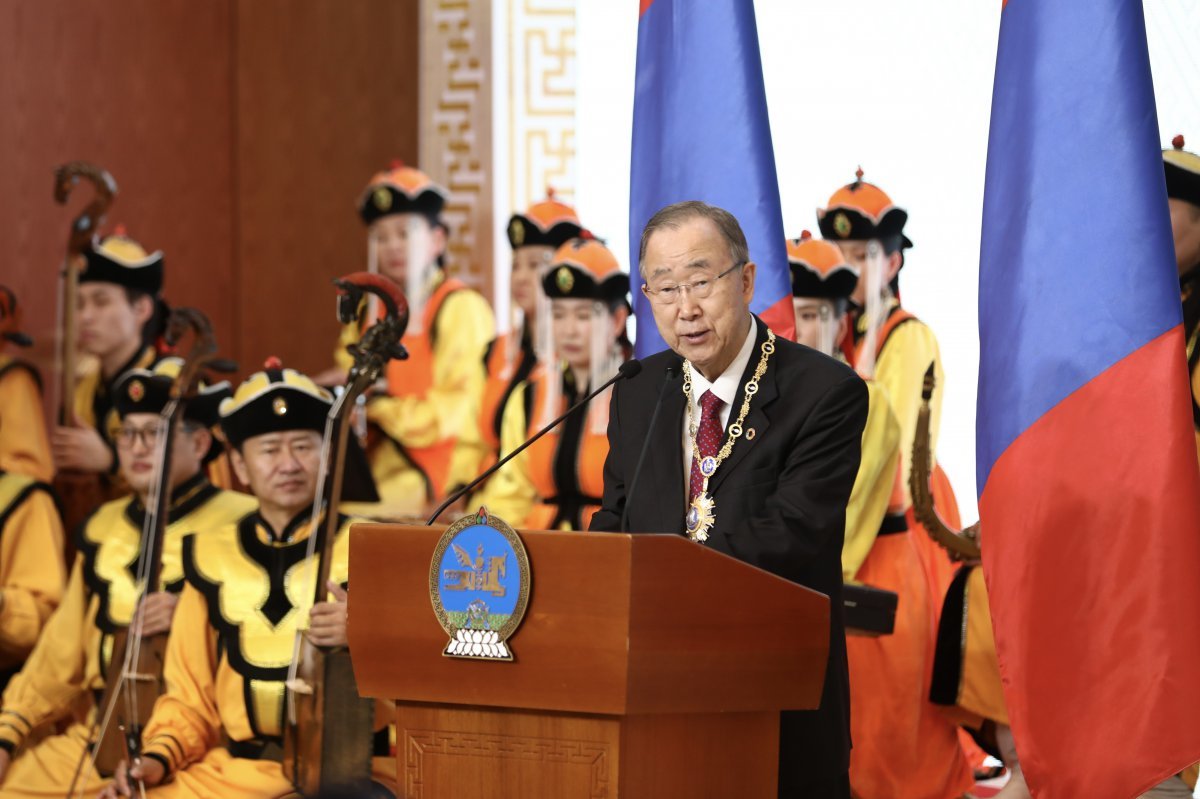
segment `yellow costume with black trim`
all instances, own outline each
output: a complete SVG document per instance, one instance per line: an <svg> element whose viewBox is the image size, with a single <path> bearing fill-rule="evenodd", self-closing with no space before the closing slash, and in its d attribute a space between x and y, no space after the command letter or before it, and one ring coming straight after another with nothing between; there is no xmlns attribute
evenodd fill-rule
<svg viewBox="0 0 1200 799"><path fill-rule="evenodd" d="M32 365L0 353L0 471L24 474L48 483L54 476L54 468L42 406L40 377Z"/></svg>
<svg viewBox="0 0 1200 799"><path fill-rule="evenodd" d="M17 753L0 787L0 799L62 799L82 761L96 717L95 704L105 685L115 632L130 624L138 595L134 574L145 511L139 500L127 497L103 504L85 523L79 535L79 550L60 606L50 617L41 636L21 671L13 677L4 693L0 719L0 747ZM203 538L209 530L242 517L257 505L248 495L218 490L199 474L174 489L163 543L163 588L178 592L183 583L182 538L192 532ZM81 796L94 798L107 782L93 771L80 777ZM50 723L65 731L22 747L29 734Z"/></svg>
<svg viewBox="0 0 1200 799"><path fill-rule="evenodd" d="M285 722L285 684L298 631L309 623L300 609L307 607L316 564L304 562L310 526L305 510L277 534L256 512L203 536L188 537L183 547L186 584L172 625L165 670L168 691L158 701L143 734L144 756L156 758L167 767L168 781L148 792L155 799L183 797L237 799L262 799L286 796L295 792L280 763L264 753L279 750ZM347 580L350 517L341 517L330 571L331 579L342 584ZM394 776L394 760L384 751L376 760L377 776Z"/></svg>
<svg viewBox="0 0 1200 799"><path fill-rule="evenodd" d="M49 486L26 475L0 472L0 685L5 682L31 652L46 621L60 601L66 576L62 557L63 531Z"/></svg>
<svg viewBox="0 0 1200 799"><path fill-rule="evenodd" d="M101 372L98 361L93 358L83 360L75 387L73 402L73 410L77 423L82 426L95 428L113 453L113 465L107 478L111 486L124 490L124 482L117 473L116 439L120 421L114 405L114 388L131 371L137 369L149 370L159 357L153 347L147 346L140 350L112 376L106 379Z"/></svg>

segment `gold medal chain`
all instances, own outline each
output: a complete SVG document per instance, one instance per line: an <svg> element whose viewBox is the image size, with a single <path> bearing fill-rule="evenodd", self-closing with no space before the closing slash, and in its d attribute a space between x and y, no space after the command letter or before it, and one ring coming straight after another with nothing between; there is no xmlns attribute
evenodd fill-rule
<svg viewBox="0 0 1200 799"><path fill-rule="evenodd" d="M762 343L760 359L751 378L746 384L743 401L736 422L728 428L726 440L716 457L713 473L729 455L735 442L743 433L742 425L748 413L752 397L758 392L759 381L765 373L770 355L775 351L775 334L768 327L768 339ZM696 423L692 419L692 377L690 364L686 359L683 364L683 391L687 400L687 418L693 458L698 463L702 458L698 448Z"/></svg>

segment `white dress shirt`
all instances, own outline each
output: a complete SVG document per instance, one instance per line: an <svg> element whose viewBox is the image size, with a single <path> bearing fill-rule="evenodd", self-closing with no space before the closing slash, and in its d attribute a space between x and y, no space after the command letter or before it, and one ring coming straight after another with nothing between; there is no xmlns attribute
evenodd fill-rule
<svg viewBox="0 0 1200 799"><path fill-rule="evenodd" d="M741 348L731 363L715 381L710 382L689 362L692 383L690 403L691 407L691 422L699 427L701 411L699 399L706 391L710 391L724 402L718 414L723 431L727 427L743 374L753 353L756 336L756 325L753 315L750 319L748 332ZM682 446L685 501L689 495L692 454L692 446L689 428L689 416L685 413L682 425Z"/></svg>

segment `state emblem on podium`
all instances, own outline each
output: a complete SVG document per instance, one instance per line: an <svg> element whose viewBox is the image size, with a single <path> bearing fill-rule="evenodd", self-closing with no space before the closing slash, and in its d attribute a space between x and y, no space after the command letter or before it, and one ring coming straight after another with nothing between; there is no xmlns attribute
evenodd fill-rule
<svg viewBox="0 0 1200 799"><path fill-rule="evenodd" d="M450 657L511 661L513 654L507 643L522 621L529 599L531 579L528 557L522 541L510 525L481 507L477 513L462 518L450 525L438 541L430 567L429 584L434 613L450 637L443 654Z"/></svg>

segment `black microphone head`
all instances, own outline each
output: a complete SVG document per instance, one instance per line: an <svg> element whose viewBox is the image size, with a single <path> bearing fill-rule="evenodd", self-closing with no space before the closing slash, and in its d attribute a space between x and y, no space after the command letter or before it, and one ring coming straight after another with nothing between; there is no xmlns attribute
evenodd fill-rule
<svg viewBox="0 0 1200 799"><path fill-rule="evenodd" d="M636 359L630 359L622 364L618 369L618 373L625 379L631 378L639 374L642 369L642 365L640 361Z"/></svg>
<svg viewBox="0 0 1200 799"><path fill-rule="evenodd" d="M668 364L665 368L665 376L666 380L670 381L675 379L679 376L680 372L679 368L674 364Z"/></svg>

